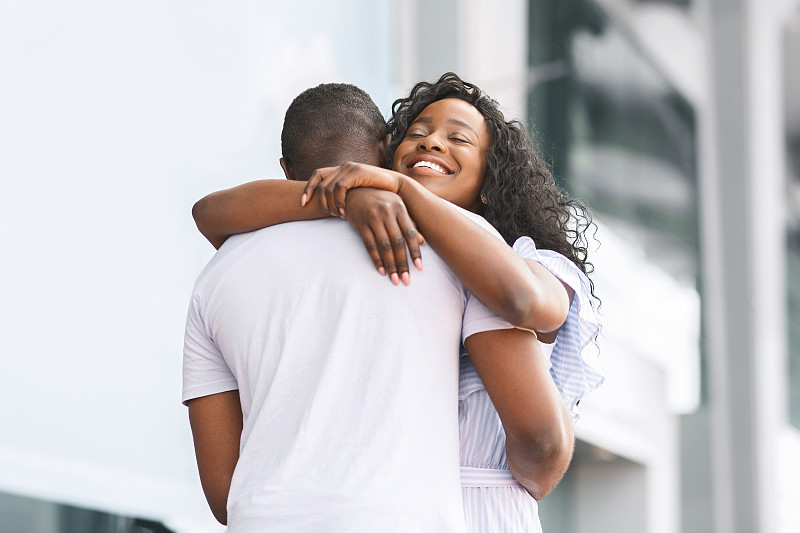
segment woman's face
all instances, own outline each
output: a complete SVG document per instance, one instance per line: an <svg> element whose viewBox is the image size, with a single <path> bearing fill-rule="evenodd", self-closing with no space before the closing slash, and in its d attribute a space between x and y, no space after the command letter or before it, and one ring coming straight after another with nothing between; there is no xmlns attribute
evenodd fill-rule
<svg viewBox="0 0 800 533"><path fill-rule="evenodd" d="M456 98L448 98L431 103L414 119L394 154L393 169L410 177L438 196L466 209L476 211L487 165L486 154L491 142L491 136L483 116L475 107L463 100Z"/></svg>

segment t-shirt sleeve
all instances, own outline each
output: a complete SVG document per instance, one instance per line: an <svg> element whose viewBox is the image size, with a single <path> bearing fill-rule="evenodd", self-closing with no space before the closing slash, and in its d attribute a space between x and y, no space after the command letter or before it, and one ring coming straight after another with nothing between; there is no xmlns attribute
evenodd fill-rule
<svg viewBox="0 0 800 533"><path fill-rule="evenodd" d="M464 289L466 292L466 302L462 324L462 342L472 335L478 333L486 331L515 328L512 324L501 318L492 311L468 290Z"/></svg>
<svg viewBox="0 0 800 533"><path fill-rule="evenodd" d="M574 419L579 417L578 405L579 401L603 383L604 379L598 360L598 352L594 343L600 328L598 321L591 304L591 286L589 280L572 261L559 253L549 250L538 250L530 237L525 236L517 239L512 248L522 259L531 259L540 263L575 292L565 323L561 326L554 345L551 357L551 374Z"/></svg>
<svg viewBox="0 0 800 533"><path fill-rule="evenodd" d="M465 287L466 302L462 325L462 342L475 333L486 331L515 328L512 324L499 317L484 304L467 289ZM476 214L463 209L457 206L454 206L465 216L477 224L498 239L502 241L503 239L499 232L488 222L482 217Z"/></svg>
<svg viewBox="0 0 800 533"><path fill-rule="evenodd" d="M222 354L213 340L201 315L199 303L196 297L192 297L188 312L186 324L183 357L183 384L182 399L183 403L195 398L238 389L238 383L224 359Z"/></svg>

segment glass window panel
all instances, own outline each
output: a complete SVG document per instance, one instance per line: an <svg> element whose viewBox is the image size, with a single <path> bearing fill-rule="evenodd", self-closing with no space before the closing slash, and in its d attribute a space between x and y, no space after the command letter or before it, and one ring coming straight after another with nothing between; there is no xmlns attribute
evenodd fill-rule
<svg viewBox="0 0 800 533"><path fill-rule="evenodd" d="M790 136L787 146L789 155L789 178L787 182L787 254L786 275L787 297L787 339L789 360L788 365L788 379L789 418L791 424L800 429L800 132L796 137ZM799 71L794 75L800 75Z"/></svg>
<svg viewBox="0 0 800 533"><path fill-rule="evenodd" d="M788 232L787 275L787 329L789 356L789 379L788 390L790 423L800 430L800 215L796 211L793 223Z"/></svg>
<svg viewBox="0 0 800 533"><path fill-rule="evenodd" d="M694 110L668 83L662 74L643 56L622 31L612 25L594 3L586 0L555 2L532 0L530 12L530 71L529 114L541 151L549 160L560 184L585 201L610 226L624 237L641 246L648 258L687 285L696 286L699 278L696 158Z"/></svg>
<svg viewBox="0 0 800 533"><path fill-rule="evenodd" d="M0 530L4 533L137 533L175 533L159 522L150 520L123 516L23 496L0 492Z"/></svg>
<svg viewBox="0 0 800 533"><path fill-rule="evenodd" d="M635 0L636 3L645 4L666 4L684 8L688 8L691 4L691 0Z"/></svg>
<svg viewBox="0 0 800 533"><path fill-rule="evenodd" d="M800 51L800 8L788 20L784 38L784 82L786 129L786 138L788 178L786 183L787 247L786 281L787 291L787 310L788 380L789 420L792 425L800 429L800 67L796 59Z"/></svg>

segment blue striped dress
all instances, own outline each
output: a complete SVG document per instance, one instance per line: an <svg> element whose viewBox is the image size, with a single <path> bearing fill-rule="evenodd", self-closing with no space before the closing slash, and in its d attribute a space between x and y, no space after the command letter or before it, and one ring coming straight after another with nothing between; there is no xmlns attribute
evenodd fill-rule
<svg viewBox="0 0 800 533"><path fill-rule="evenodd" d="M462 492L467 528L470 533L541 532L537 502L515 481L508 468L505 452L505 434L498 415L468 355L463 354L461 358L459 396L459 419ZM574 290L574 295L566 322L561 327L554 344L541 344L544 355L550 362L550 372L574 420L578 419L578 403L583 397L602 383L603 378L597 363L597 354L592 342L600 329L590 302L591 293L588 279L573 263L563 256L550 250L538 250L530 237L522 237L514 243L513 249L523 258L536 260Z"/></svg>

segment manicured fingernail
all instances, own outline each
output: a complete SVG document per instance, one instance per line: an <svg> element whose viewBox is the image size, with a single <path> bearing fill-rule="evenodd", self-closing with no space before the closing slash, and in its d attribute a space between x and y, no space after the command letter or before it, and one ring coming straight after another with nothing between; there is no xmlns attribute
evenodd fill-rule
<svg viewBox="0 0 800 533"><path fill-rule="evenodd" d="M386 272L384 267L382 266L380 267L378 267L378 271L381 276L385 276Z"/></svg>
<svg viewBox="0 0 800 533"><path fill-rule="evenodd" d="M339 211L340 213L342 218L345 218L345 212L344 208L341 208L340 206Z"/></svg>
<svg viewBox="0 0 800 533"><path fill-rule="evenodd" d="M397 274L398 273L392 273L390 276L390 278L392 282L395 286L398 286L399 284L399 278Z"/></svg>
<svg viewBox="0 0 800 533"><path fill-rule="evenodd" d="M408 272L404 272L401 274L401 278L404 285L409 286L410 282L410 276Z"/></svg>
<svg viewBox="0 0 800 533"><path fill-rule="evenodd" d="M413 262L416 268L420 271L422 271L422 263L421 258L415 258Z"/></svg>
<svg viewBox="0 0 800 533"><path fill-rule="evenodd" d="M305 206L307 201L307 194L305 193L303 193L301 197L301 206Z"/></svg>

